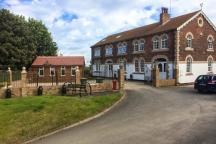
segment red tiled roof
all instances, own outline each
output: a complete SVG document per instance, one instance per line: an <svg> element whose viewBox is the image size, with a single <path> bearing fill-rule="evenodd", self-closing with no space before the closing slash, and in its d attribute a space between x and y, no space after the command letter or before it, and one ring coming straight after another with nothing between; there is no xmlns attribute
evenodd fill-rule
<svg viewBox="0 0 216 144"><path fill-rule="evenodd" d="M140 37L154 34L171 30L175 30L176 29L188 20L198 13L200 11L196 11L196 12L191 13L180 16L173 18L172 18L166 23L162 25L159 22L157 23L152 24L144 26L130 30L123 32L117 34L111 35L102 40L98 42L94 45L91 47L99 46L115 42L118 42L126 40Z"/></svg>
<svg viewBox="0 0 216 144"><path fill-rule="evenodd" d="M32 65L33 66L39 66L48 64L49 65L60 65L64 66L71 65L69 66L74 65L85 65L85 60L83 56L38 56L34 61Z"/></svg>

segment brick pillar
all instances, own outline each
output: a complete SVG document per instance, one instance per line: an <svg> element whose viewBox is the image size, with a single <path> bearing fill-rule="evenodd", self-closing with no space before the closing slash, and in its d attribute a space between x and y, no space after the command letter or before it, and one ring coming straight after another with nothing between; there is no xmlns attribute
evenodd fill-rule
<svg viewBox="0 0 216 144"><path fill-rule="evenodd" d="M21 96L25 97L26 95L27 97L27 72L25 67L22 68L21 77Z"/></svg>
<svg viewBox="0 0 216 144"><path fill-rule="evenodd" d="M152 83L153 81L153 86L158 87L159 87L160 74L159 71L157 64L156 64L152 71L152 77L153 79Z"/></svg>
<svg viewBox="0 0 216 144"><path fill-rule="evenodd" d="M125 78L124 74L125 74L123 65L121 64L120 63L120 68L118 72L119 72L118 77L119 89L122 90L124 89Z"/></svg>
<svg viewBox="0 0 216 144"><path fill-rule="evenodd" d="M8 67L8 72L7 70L8 76L7 85L10 86L12 86L12 72L10 67Z"/></svg>
<svg viewBox="0 0 216 144"><path fill-rule="evenodd" d="M79 67L77 65L76 69L76 73L75 77L76 81L76 84L80 84L80 81L81 77Z"/></svg>
<svg viewBox="0 0 216 144"><path fill-rule="evenodd" d="M180 49L179 51L180 47L180 32L178 29L175 34L175 59L174 74L174 78L176 82L175 81L176 85L178 85L179 81L179 53Z"/></svg>
<svg viewBox="0 0 216 144"><path fill-rule="evenodd" d="M174 74L175 81L175 85L178 86L179 84L179 69L175 69Z"/></svg>

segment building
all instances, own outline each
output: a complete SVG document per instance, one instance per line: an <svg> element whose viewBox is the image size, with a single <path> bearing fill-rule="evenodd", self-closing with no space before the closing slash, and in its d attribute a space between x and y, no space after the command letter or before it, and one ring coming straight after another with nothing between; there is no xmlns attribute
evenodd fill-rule
<svg viewBox="0 0 216 144"><path fill-rule="evenodd" d="M79 67L81 77L83 75L83 71L85 66L85 60L83 56L38 56L34 61L32 65L29 70L28 76L34 78L34 82L35 81L35 77L37 77L39 82L51 82L53 78L54 80L55 81L64 82L68 82L75 81L76 67Z"/></svg>
<svg viewBox="0 0 216 144"><path fill-rule="evenodd" d="M215 73L216 69L214 60L216 59L216 51L214 50L216 47L215 39L216 37L215 26L209 19L202 10L197 11L177 17L172 18L171 19L167 8L162 8L162 11L160 15L160 21L156 23L144 26L123 32L108 36L95 44L91 48L92 55L93 73L94 76L100 76L111 77L116 74L120 63L123 64L126 72L125 75L127 79L142 80L152 80L152 70L154 66L158 66L160 73L160 79L177 79L178 83L189 83L194 82L195 78L200 74Z"/></svg>

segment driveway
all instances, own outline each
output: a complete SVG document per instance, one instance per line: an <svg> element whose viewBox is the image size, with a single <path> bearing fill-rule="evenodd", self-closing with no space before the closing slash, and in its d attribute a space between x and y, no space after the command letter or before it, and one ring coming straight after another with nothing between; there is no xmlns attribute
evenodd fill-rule
<svg viewBox="0 0 216 144"><path fill-rule="evenodd" d="M194 91L192 87L177 87L161 88L157 89L139 82L127 82L126 87L127 95L123 102L103 116L97 119L80 126L61 132L34 143L35 144L216 144L216 94L201 94Z"/></svg>

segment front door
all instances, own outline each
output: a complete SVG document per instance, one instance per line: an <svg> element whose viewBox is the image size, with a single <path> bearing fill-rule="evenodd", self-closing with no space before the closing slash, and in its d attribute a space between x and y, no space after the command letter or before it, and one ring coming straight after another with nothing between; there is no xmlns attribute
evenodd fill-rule
<svg viewBox="0 0 216 144"><path fill-rule="evenodd" d="M163 79L161 80L166 79L166 74L167 76L166 72L167 66L167 62L158 62L158 67L160 74L160 79Z"/></svg>

